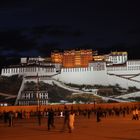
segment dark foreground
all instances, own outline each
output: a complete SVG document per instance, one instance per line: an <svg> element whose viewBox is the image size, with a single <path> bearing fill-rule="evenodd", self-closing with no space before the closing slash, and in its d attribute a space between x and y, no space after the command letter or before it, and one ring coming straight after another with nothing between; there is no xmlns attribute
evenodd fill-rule
<svg viewBox="0 0 140 140"><path fill-rule="evenodd" d="M8 125L3 123L1 120L0 125L0 140L140 140L140 120L133 120L131 119L132 115L130 115L126 117L114 117L102 118L102 121L97 123L95 117L92 117L89 119L82 116L76 116L75 124L75 128L72 133L68 133L68 130L62 131L61 130L63 123L63 118L59 117L55 118L55 129L51 129L50 131L47 131L47 120L45 117L42 121L42 122L41 126L38 126L37 120L36 118L32 119L16 120L13 127L8 127Z"/></svg>

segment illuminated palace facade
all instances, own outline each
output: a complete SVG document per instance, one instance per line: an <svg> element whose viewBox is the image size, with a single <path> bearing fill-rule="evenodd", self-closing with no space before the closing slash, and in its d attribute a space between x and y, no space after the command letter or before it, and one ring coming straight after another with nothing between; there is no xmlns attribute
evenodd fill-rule
<svg viewBox="0 0 140 140"><path fill-rule="evenodd" d="M108 54L100 55L98 55L97 51L94 51L90 49L85 49L87 50L73 50L61 52L52 52L50 58L43 58L39 57L35 58L21 58L21 62L19 65L2 68L1 75L5 76L9 76L17 74L22 75L25 77L35 76L38 75L40 79L41 80L45 82L51 82L51 80L54 80L58 82L65 83L71 83L80 85L84 84L85 85L115 85L117 84L124 88L127 88L135 86L135 87L140 88L140 60L128 60L128 53L126 52L112 52Z"/></svg>
<svg viewBox="0 0 140 140"><path fill-rule="evenodd" d="M55 63L61 63L63 67L67 68L82 67L88 67L89 60L90 61L94 60L93 59L93 54L92 50L81 50L75 51L77 50L73 50L69 51L64 51L64 53L57 52L53 52L51 55L52 62Z"/></svg>

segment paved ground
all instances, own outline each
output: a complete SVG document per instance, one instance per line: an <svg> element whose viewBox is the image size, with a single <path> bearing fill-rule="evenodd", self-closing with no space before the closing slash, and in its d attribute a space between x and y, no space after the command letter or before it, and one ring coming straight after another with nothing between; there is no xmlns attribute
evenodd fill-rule
<svg viewBox="0 0 140 140"><path fill-rule="evenodd" d="M140 120L136 121L137 120L131 120L131 116L129 116L125 118L121 117L117 118L118 117L107 118L103 118L101 122L97 123L94 117L90 118L90 119L82 117L76 117L75 124L75 128L73 132L69 134L67 129L65 132L61 132L63 118L56 118L55 120L55 124L56 128L51 130L49 133L47 130L47 120L45 119L42 120L42 125L38 127L37 120L35 119L29 119L24 120L16 121L13 127L9 127L1 122L0 123L0 140L48 140L46 139L55 140L140 140Z"/></svg>

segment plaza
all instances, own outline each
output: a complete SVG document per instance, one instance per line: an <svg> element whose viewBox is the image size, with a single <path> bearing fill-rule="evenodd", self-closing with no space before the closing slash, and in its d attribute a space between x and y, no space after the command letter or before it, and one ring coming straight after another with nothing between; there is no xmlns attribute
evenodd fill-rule
<svg viewBox="0 0 140 140"><path fill-rule="evenodd" d="M122 116L117 117L115 116L103 118L101 118L101 122L96 122L96 117L92 115L89 119L87 117L81 116L76 116L75 121L75 127L72 133L69 133L67 129L65 131L61 131L63 124L63 117L55 117L55 129L52 128L49 132L47 129L47 118L43 118L41 122L41 126L38 125L38 121L37 118L24 119L20 120L16 120L14 121L14 125L12 127L8 127L8 125L3 123L3 121L0 122L0 139L3 140L42 140L46 139L57 140L91 140L89 139L96 140L140 140L140 121L138 120L132 120L132 114L130 114L124 117Z"/></svg>

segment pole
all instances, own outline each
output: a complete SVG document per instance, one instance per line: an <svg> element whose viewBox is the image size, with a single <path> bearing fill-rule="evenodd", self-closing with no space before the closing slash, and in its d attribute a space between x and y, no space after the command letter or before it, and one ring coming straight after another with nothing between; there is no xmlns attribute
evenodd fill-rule
<svg viewBox="0 0 140 140"><path fill-rule="evenodd" d="M39 109L40 104L39 97L40 99L39 94L39 81L38 72L37 75L37 81L36 88L37 86L36 91L37 104L37 108Z"/></svg>
<svg viewBox="0 0 140 140"><path fill-rule="evenodd" d="M40 102L39 89L39 77L37 72L37 86L36 84L37 88L36 90L38 91L36 91L37 103L37 110L38 122L39 127L41 124L41 117L40 106Z"/></svg>

